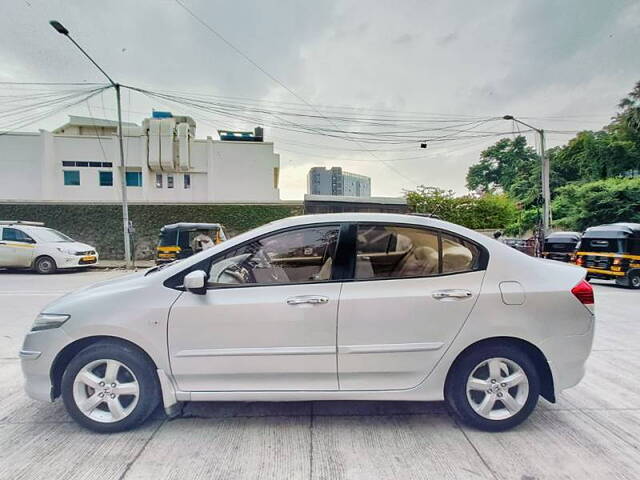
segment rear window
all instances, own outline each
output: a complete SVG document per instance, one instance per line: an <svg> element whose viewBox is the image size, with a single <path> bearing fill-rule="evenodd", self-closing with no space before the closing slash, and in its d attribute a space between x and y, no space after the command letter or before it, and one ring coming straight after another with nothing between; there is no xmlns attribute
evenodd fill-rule
<svg viewBox="0 0 640 480"><path fill-rule="evenodd" d="M624 253L624 240L620 239L604 239L598 238L596 239L582 238L581 249L585 251L599 252L620 253Z"/></svg>
<svg viewBox="0 0 640 480"><path fill-rule="evenodd" d="M546 242L545 245L545 249L546 251L555 252L572 252L576 246L572 243L552 243Z"/></svg>

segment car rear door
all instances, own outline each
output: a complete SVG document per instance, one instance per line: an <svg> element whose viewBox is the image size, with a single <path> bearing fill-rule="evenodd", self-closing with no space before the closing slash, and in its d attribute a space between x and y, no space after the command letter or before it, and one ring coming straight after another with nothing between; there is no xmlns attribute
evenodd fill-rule
<svg viewBox="0 0 640 480"><path fill-rule="evenodd" d="M354 280L344 283L341 293L338 320L338 363L340 390L382 390L407 389L416 386L428 375L462 327L473 307L480 291L487 259L483 248L469 241L450 234L415 226L372 224L358 226Z"/></svg>
<svg viewBox="0 0 640 480"><path fill-rule="evenodd" d="M321 225L294 229L267 235L238 247L234 247L215 257L209 268L209 288L205 296L184 292L171 308L168 331L169 352L172 371L180 389L188 391L337 390L336 341L336 325L341 282L331 279L340 225Z"/></svg>
<svg viewBox="0 0 640 480"><path fill-rule="evenodd" d="M2 227L2 233L0 237L0 266L7 267L30 267L34 257L35 247L33 239L21 230L11 227L5 227Z"/></svg>

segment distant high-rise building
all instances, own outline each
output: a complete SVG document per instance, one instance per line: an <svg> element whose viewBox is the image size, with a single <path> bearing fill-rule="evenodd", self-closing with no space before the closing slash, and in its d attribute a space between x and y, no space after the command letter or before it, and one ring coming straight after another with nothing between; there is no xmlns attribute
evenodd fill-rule
<svg viewBox="0 0 640 480"><path fill-rule="evenodd" d="M308 176L308 193L314 195L329 195L340 196L371 197L371 179L366 176L343 171L341 167L333 167L330 169L323 167L314 167L310 169Z"/></svg>

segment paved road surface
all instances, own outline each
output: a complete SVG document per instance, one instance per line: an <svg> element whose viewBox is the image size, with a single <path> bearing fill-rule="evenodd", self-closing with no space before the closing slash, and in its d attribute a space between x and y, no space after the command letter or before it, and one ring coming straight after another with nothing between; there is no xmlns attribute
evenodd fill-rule
<svg viewBox="0 0 640 480"><path fill-rule="evenodd" d="M640 293L602 284L596 287L598 322L594 351L589 361L587 375L580 385L564 393L555 406L542 400L530 420L512 432L487 434L458 426L448 415L442 403L362 402L238 403L193 403L186 405L182 417L167 422L160 413L142 428L125 434L99 435L82 430L69 420L60 403L44 404L29 400L23 392L17 350L36 313L49 301L82 285L124 274L120 271L64 273L53 276L0 272L0 479L160 479L164 478L185 479L412 479L441 478L516 479L520 480L570 478L579 479L640 478Z"/></svg>

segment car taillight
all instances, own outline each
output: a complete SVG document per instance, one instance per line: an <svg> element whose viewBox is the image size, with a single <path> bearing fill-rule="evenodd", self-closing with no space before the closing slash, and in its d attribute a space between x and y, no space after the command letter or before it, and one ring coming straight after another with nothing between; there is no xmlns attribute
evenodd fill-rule
<svg viewBox="0 0 640 480"><path fill-rule="evenodd" d="M587 305L594 305L594 296L592 287L586 280L582 280L582 281L572 288L571 291L574 295L582 304Z"/></svg>
<svg viewBox="0 0 640 480"><path fill-rule="evenodd" d="M577 256L576 261L575 259L575 264L580 266L584 264L584 258L581 256Z"/></svg>

